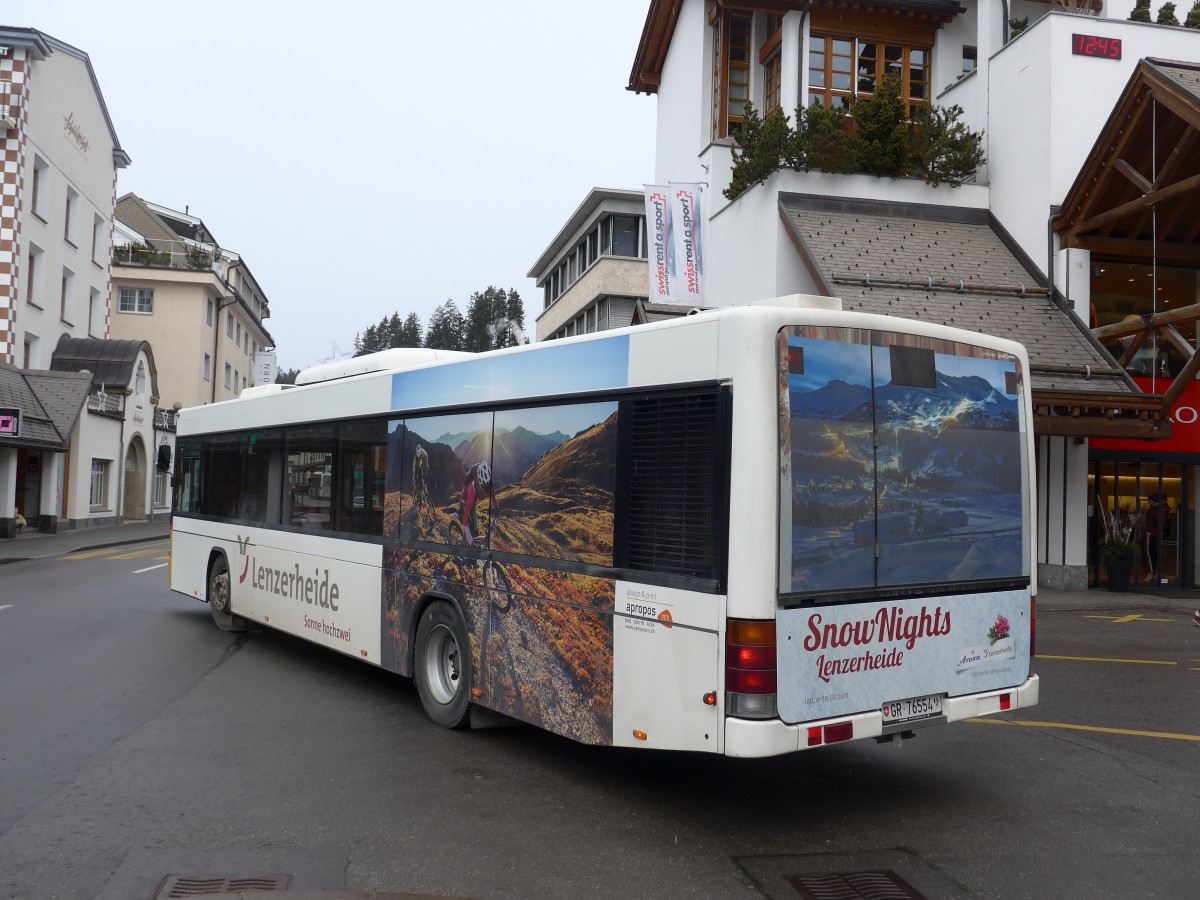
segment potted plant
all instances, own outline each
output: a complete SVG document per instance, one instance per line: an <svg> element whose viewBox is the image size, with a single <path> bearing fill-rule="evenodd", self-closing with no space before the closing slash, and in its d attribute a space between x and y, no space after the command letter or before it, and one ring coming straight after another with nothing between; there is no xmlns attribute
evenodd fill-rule
<svg viewBox="0 0 1200 900"><path fill-rule="evenodd" d="M1108 587L1111 592L1127 592L1137 546L1134 539L1137 522L1136 514L1130 512L1118 511L1108 515L1105 521L1106 533L1101 545L1101 549L1107 572Z"/></svg>

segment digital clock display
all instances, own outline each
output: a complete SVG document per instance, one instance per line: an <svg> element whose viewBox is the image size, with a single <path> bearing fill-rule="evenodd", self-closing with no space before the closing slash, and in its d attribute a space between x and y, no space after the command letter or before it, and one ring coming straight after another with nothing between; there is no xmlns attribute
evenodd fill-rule
<svg viewBox="0 0 1200 900"><path fill-rule="evenodd" d="M1078 34L1072 34L1072 51L1074 55L1103 58L1117 60L1121 59L1121 39Z"/></svg>

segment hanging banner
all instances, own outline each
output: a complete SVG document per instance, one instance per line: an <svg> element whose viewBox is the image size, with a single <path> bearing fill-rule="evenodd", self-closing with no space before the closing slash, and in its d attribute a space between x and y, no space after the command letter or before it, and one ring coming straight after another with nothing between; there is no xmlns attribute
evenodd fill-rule
<svg viewBox="0 0 1200 900"><path fill-rule="evenodd" d="M701 184L671 183L667 185L645 185L649 266L649 302L703 306L703 275L700 234L701 212L700 208Z"/></svg>

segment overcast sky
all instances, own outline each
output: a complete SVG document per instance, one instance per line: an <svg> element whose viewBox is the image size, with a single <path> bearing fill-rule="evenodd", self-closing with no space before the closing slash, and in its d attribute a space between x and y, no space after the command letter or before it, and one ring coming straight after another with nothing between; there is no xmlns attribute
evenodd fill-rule
<svg viewBox="0 0 1200 900"><path fill-rule="evenodd" d="M609 0L601 5L549 0L475 0L419 6L402 0L344 0L340 3L205 0L194 4L42 0L7 6L1 24L34 27L89 53L121 145L134 161L119 174L118 194L128 193L202 217L221 245L241 254L271 301L268 328L278 346L280 368L303 368L351 349L355 335L390 313L416 311L426 325L433 308L452 297L464 313L471 294L490 285L519 291L531 339L542 299L526 273L593 186L638 189L653 178L655 98L625 90L650 0Z"/></svg>

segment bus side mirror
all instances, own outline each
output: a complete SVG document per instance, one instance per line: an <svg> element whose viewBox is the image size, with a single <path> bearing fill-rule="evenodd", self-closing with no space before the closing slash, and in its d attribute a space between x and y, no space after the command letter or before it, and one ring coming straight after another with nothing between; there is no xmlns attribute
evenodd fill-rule
<svg viewBox="0 0 1200 900"><path fill-rule="evenodd" d="M172 450L170 446L163 444L158 447L157 456L156 469L160 472L166 473L170 471L171 467Z"/></svg>

